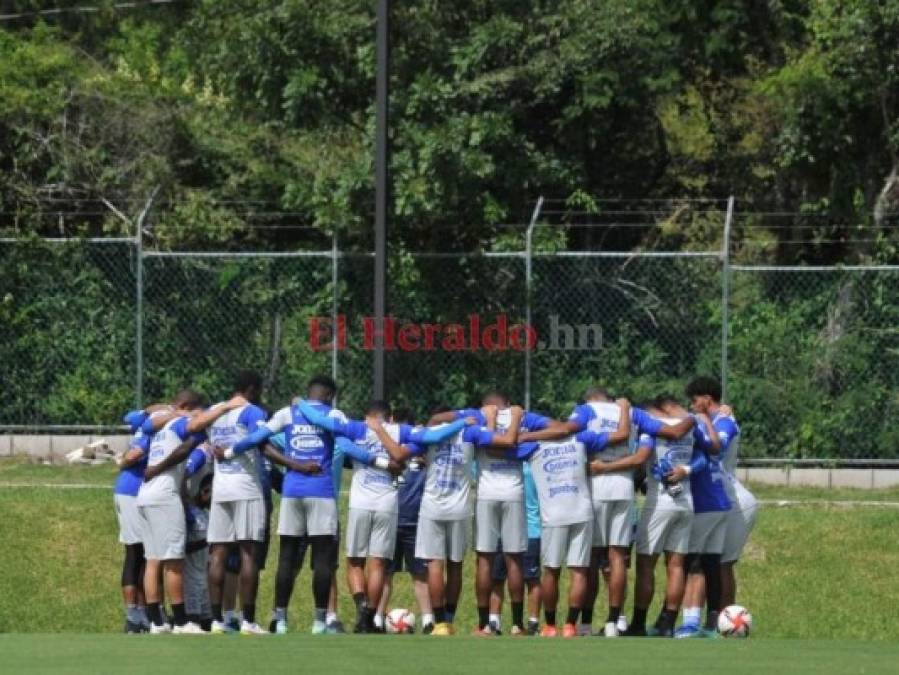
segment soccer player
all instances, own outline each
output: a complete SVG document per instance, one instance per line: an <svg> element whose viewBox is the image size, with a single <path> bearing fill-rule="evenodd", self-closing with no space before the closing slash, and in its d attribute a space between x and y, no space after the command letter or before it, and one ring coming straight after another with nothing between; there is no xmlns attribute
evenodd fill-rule
<svg viewBox="0 0 899 675"><path fill-rule="evenodd" d="M563 440L528 443L539 437L539 433L521 433L521 446L507 455L527 460L531 467L538 495L542 525L541 536L544 573L542 582L541 595L544 607L545 625L540 634L545 637L557 637L556 615L561 567L565 564L571 576L568 614L562 630L563 637L575 637L577 633L576 623L586 600L588 570L590 565L593 521L593 513L587 474L588 457L596 454L611 444L619 443L627 439L630 433L630 411L628 402L622 399L622 422L613 433L604 432L582 431Z"/></svg>
<svg viewBox="0 0 899 675"><path fill-rule="evenodd" d="M169 633L196 634L204 632L198 625L187 621L183 596L183 566L186 536L186 518L181 496L184 473L184 460L206 438L201 434L192 434L187 431L187 420L201 408L201 398L196 392L186 390L178 394L173 405L176 416L153 434L149 451L145 480L138 491L137 504L142 523L142 537L146 558L144 581L148 615L151 621L150 633ZM159 571L161 565L165 571L166 592L172 605L175 627L171 630L162 618L159 594ZM148 429L151 419L145 422L144 431L152 432L152 426Z"/></svg>
<svg viewBox="0 0 899 675"><path fill-rule="evenodd" d="M125 551L121 579L122 594L126 609L125 633L144 633L149 627L143 591L144 557L141 529L141 521L136 502L146 466L150 437L138 428L134 432L130 442L128 451L119 463L120 471L114 487L114 504L119 527L119 541L124 545Z"/></svg>
<svg viewBox="0 0 899 675"><path fill-rule="evenodd" d="M425 451L426 439L421 437L414 439L415 447L401 446L393 442L383 429L375 429L393 460L403 463L415 455L427 453L427 474L418 523L415 556L428 561L428 582L435 621L433 636L454 635L453 620L461 590L462 570L471 516L469 501L471 485L470 476L476 450L480 447L491 446L498 449L514 448L524 411L515 405L510 410L507 430L495 432L478 425L467 426L463 429L456 425L476 420L469 418L436 428L432 431L453 429L453 434L444 442L429 445ZM496 423L496 407L487 407L484 411L488 425Z"/></svg>
<svg viewBox="0 0 899 675"><path fill-rule="evenodd" d="M693 427L692 433L674 441L641 430L638 447L649 448L651 469L648 473L647 495L637 534L637 573L633 619L626 636L647 636L646 616L654 591L654 569L659 556L664 551L666 556L667 584L664 606L650 634L666 637L673 637L673 626L683 598L685 578L684 559L688 551L693 514L689 477L706 466L706 454L700 450L710 443L705 429L701 425ZM681 416L668 418L659 407L648 409L648 413L661 417L664 423L671 425L695 419L685 413Z"/></svg>
<svg viewBox="0 0 899 675"><path fill-rule="evenodd" d="M394 575L404 569L409 573L412 579L414 594L418 605L422 632L429 635L435 626L427 580L427 562L415 556L415 544L420 508L424 490L426 475L426 462L421 456L410 459L400 482L398 490L398 514L395 549L392 563L388 567L384 593L380 601L375 619L377 626L379 615L383 617L389 605ZM410 409L394 410L391 421L396 424L414 425L414 417Z"/></svg>
<svg viewBox="0 0 899 675"><path fill-rule="evenodd" d="M539 616L541 608L541 520L538 494L530 464L525 462L522 467L524 485L528 543L527 548L522 558L522 570L527 592L528 614L527 635L534 636L539 635ZM498 555L495 559L492 572L493 584L490 601L490 614L488 626L495 627L495 633L500 634L501 618L504 588L508 575L504 556ZM510 634L518 636L519 632L514 625Z"/></svg>
<svg viewBox="0 0 899 675"><path fill-rule="evenodd" d="M307 538L312 551L314 611L312 633L318 635L334 632L327 624L327 611L332 582L338 520L332 468L334 452L334 438L333 434L308 421L296 406L288 406L278 411L268 422L223 451L224 458L228 459L259 445L278 432L285 430L285 445L290 458L298 462L285 475L279 518L280 551L275 593L275 622L283 621L286 630L287 608ZM336 383L329 376L319 375L311 379L307 388L307 399L326 416L345 422L346 417L331 405L337 391Z"/></svg>
<svg viewBox="0 0 899 675"><path fill-rule="evenodd" d="M502 555L505 563L512 609L512 623L515 634L523 633L524 582L522 559L528 547L527 522L525 511L525 493L521 462L491 456L485 448L479 448L476 456L478 473L475 518L475 549L477 557L475 586L478 610L478 632L484 636L498 633L498 625L491 626L489 612L490 596L494 581L492 573L497 556ZM500 391L490 391L482 397L482 406L497 408L496 429L504 431L509 423L509 399ZM538 431L550 428L561 429L562 425L532 411L525 411L521 423L521 431ZM455 419L472 416L483 426L487 421L480 409L462 409L454 412ZM448 414L435 416L431 421L447 421ZM500 540L503 548L500 554Z"/></svg>
<svg viewBox="0 0 899 675"><path fill-rule="evenodd" d="M209 560L209 588L213 619L211 630L212 634L222 634L228 631L222 612L222 598L229 547L236 542L240 553L239 578L242 618L240 633L247 635L260 635L268 633L255 620L255 603L258 587L257 547L264 539L266 513L261 476L262 455L256 446L226 458L223 449L231 447L239 440L265 423L266 415L257 404L263 389L262 377L257 372L242 370L237 375L231 399L214 405L188 422L187 431L196 433L206 430L215 453L215 468L207 539L210 545Z"/></svg>
<svg viewBox="0 0 899 675"><path fill-rule="evenodd" d="M213 479L212 473L205 473L195 489L189 488L191 500L186 512L187 520L187 535L186 554L184 566L184 592L185 608L188 620L198 625L206 632L211 629L212 617L208 581L208 557L207 534L209 519L208 510L211 502ZM189 457L186 472L191 470Z"/></svg>
<svg viewBox="0 0 899 675"><path fill-rule="evenodd" d="M752 494L736 477L739 449L740 429L729 407L721 404L721 385L714 377L698 377L689 384L686 391L694 411L711 416L715 433L720 443L720 459L724 475L724 488L733 508L728 512L724 548L722 556L721 607L726 607L736 602L736 583L734 570L756 521L758 502Z"/></svg>

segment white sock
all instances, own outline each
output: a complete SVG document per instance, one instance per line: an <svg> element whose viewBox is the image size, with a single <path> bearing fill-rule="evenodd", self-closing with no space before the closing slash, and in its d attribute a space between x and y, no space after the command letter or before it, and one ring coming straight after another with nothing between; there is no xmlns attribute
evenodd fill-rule
<svg viewBox="0 0 899 675"><path fill-rule="evenodd" d="M488 622L496 625L497 629L501 627L501 618L499 614L494 614L489 614Z"/></svg>
<svg viewBox="0 0 899 675"><path fill-rule="evenodd" d="M379 628L383 627L384 623L384 614L376 613L373 618L373 622L375 626Z"/></svg>
<svg viewBox="0 0 899 675"><path fill-rule="evenodd" d="M338 620L338 616L336 612L327 611L326 614L325 622L330 625Z"/></svg>
<svg viewBox="0 0 899 675"><path fill-rule="evenodd" d="M691 625L698 626L701 621L701 607L685 607L683 610L683 621L684 625Z"/></svg>
<svg viewBox="0 0 899 675"><path fill-rule="evenodd" d="M430 624L434 624L434 617L433 613L423 613L422 616L422 625L423 627Z"/></svg>
<svg viewBox="0 0 899 675"><path fill-rule="evenodd" d="M272 613L272 616L274 620L278 621L282 620L286 621L287 617L287 612L286 608L275 608Z"/></svg>
<svg viewBox="0 0 899 675"><path fill-rule="evenodd" d="M528 623L539 623L539 617L535 616L530 616L528 619Z"/></svg>

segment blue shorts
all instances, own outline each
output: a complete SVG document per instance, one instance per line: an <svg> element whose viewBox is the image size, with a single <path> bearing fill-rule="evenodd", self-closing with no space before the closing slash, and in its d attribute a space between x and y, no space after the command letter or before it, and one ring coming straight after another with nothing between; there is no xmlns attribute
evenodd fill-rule
<svg viewBox="0 0 899 675"><path fill-rule="evenodd" d="M387 573L392 574L405 570L414 575L421 575L427 572L427 564L425 560L415 556L415 549L417 525L401 525L397 527L394 557L388 566Z"/></svg>
<svg viewBox="0 0 899 675"><path fill-rule="evenodd" d="M529 538L526 551L522 555L522 564L523 578L527 581L538 580L540 577L541 538ZM492 573L492 577L495 582L504 582L507 577L507 571L505 557L502 553L501 541L499 548L493 562Z"/></svg>

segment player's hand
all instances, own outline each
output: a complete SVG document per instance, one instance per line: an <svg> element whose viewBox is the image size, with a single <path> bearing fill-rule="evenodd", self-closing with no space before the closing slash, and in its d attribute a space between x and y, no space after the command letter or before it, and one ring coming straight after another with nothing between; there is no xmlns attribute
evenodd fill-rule
<svg viewBox="0 0 899 675"><path fill-rule="evenodd" d="M212 449L212 453L216 459L220 461L225 460L225 452L226 448L218 445L214 445Z"/></svg>
<svg viewBox="0 0 899 675"><path fill-rule="evenodd" d="M144 475L144 482L148 481L158 476L161 472L157 466L147 466Z"/></svg>
<svg viewBox="0 0 899 675"><path fill-rule="evenodd" d="M234 410L246 406L249 402L246 398L241 395L236 395L227 402L226 407L230 410Z"/></svg>
<svg viewBox="0 0 899 675"><path fill-rule="evenodd" d="M733 409L730 405L722 404L719 408L720 414L726 417L733 416Z"/></svg>
<svg viewBox="0 0 899 675"><path fill-rule="evenodd" d="M525 410L521 406L517 405L510 406L510 411L511 415L519 417L523 416Z"/></svg>
<svg viewBox="0 0 899 675"><path fill-rule="evenodd" d="M630 401L626 398L622 397L617 399L616 399L615 403L620 407L625 408L629 408L630 406Z"/></svg>
<svg viewBox="0 0 899 675"><path fill-rule="evenodd" d="M390 459L387 470L392 476L396 477L400 476L404 473L405 467L400 463L392 459Z"/></svg>
<svg viewBox="0 0 899 675"><path fill-rule="evenodd" d="M299 462L293 461L290 468L295 471L307 475L315 475L321 473L321 465L317 462Z"/></svg>
<svg viewBox="0 0 899 675"><path fill-rule="evenodd" d="M686 478L688 475L687 469L683 466L675 466L666 476L667 481L670 483L674 483L679 482Z"/></svg>
<svg viewBox="0 0 899 675"><path fill-rule="evenodd" d="M592 460L588 465L588 473L591 475L597 475L605 473L606 463L602 462L603 461L596 459L598 460Z"/></svg>
<svg viewBox="0 0 899 675"><path fill-rule="evenodd" d="M375 415L365 416L365 422L368 427L373 431L377 431L382 428L383 424L381 418Z"/></svg>

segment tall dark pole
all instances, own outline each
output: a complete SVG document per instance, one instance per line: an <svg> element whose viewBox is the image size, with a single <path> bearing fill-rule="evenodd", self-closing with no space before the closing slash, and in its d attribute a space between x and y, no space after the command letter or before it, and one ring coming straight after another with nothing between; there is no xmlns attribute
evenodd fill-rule
<svg viewBox="0 0 899 675"><path fill-rule="evenodd" d="M390 153L388 133L389 69L389 14L390 0L377 0L376 59L376 138L375 161L375 206L374 307L376 332L373 371L373 382L374 398L385 399L385 366L383 333L386 310L386 254L388 221L390 197L389 192L389 161Z"/></svg>

